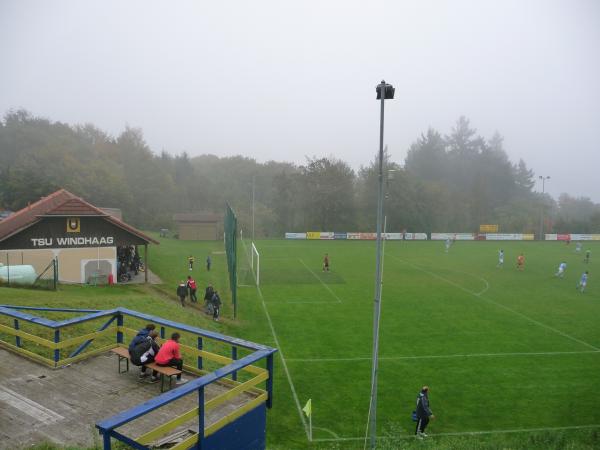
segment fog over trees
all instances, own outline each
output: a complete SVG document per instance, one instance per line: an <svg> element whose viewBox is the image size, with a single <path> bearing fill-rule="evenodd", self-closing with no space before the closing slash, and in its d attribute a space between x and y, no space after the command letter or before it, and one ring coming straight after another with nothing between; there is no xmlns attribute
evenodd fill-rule
<svg viewBox="0 0 600 450"><path fill-rule="evenodd" d="M128 127L114 138L93 125L71 125L37 117L24 110L8 111L0 123L0 209L16 210L62 187L99 206L122 208L125 221L146 229L171 228L174 212L223 211L225 202L229 202L238 214L243 228L250 229L253 178L255 183L256 231L258 236L280 236L286 231L373 231L375 227L377 164L375 153L371 164L356 171L341 157L343 149L332 150L332 157L308 157L302 166L277 160L261 163L246 156L222 157L207 154L191 158L185 154L154 153L145 142L142 130ZM600 232L600 206L587 198L574 198L565 193L556 200L533 191L536 177L524 160L510 161L505 150L502 135L480 136L464 116L446 133L430 128L417 137L410 147L405 161L394 161L392 155L386 153L385 178L387 227L389 231L430 232L476 232L480 224L499 224L501 232L538 232L541 207L546 216L546 232ZM283 160L286 154L284 142L281 152Z"/></svg>

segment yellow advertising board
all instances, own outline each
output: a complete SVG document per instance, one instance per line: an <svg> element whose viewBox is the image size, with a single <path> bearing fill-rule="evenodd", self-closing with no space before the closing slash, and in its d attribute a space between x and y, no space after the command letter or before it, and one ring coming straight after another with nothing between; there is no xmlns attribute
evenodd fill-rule
<svg viewBox="0 0 600 450"><path fill-rule="evenodd" d="M480 233L498 233L498 230L499 228L497 224L481 224L480 227Z"/></svg>
<svg viewBox="0 0 600 450"><path fill-rule="evenodd" d="M306 233L306 238L309 239L315 240L319 240L320 238L321 233L312 231L311 233L310 231Z"/></svg>

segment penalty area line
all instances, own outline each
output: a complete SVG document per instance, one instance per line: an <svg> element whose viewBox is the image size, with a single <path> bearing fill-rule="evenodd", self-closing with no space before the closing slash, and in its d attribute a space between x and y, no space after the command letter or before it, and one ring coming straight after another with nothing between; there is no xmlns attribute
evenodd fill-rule
<svg viewBox="0 0 600 450"><path fill-rule="evenodd" d="M600 348L579 339L551 326L538 321L505 305L483 296L483 294L475 293L452 281L433 272L431 272L416 265L403 260L393 255L392 256L393 258L418 270L430 275L458 288L471 295L486 302L497 306L519 316L524 319L541 327L545 328L573 341L600 352Z"/></svg>
<svg viewBox="0 0 600 450"><path fill-rule="evenodd" d="M409 360L432 359L476 358L477 357L498 357L521 356L551 356L562 355L585 354L600 354L600 350L585 350L581 351L569 351L547 352L529 352L495 353L461 354L439 355L392 356L390 357L380 356L379 360ZM371 361L372 357L351 357L347 358L288 358L287 360L291 362L342 362L365 361Z"/></svg>
<svg viewBox="0 0 600 450"><path fill-rule="evenodd" d="M428 433L428 437L461 436L472 436L498 434L523 433L527 433L549 431L558 431L575 430L600 428L600 424L593 424L589 425L556 427L525 428L521 429L489 430L479 431L458 432L436 433ZM313 439L314 442L356 441L364 440L364 437L341 437L339 438L321 438ZM408 439L415 439L415 437L412 433L411 435L391 436L380 436L376 439L383 440Z"/></svg>
<svg viewBox="0 0 600 450"><path fill-rule="evenodd" d="M302 259L298 258L299 260L302 264L328 291L337 301L337 303L342 303L342 300L319 278L309 267Z"/></svg>

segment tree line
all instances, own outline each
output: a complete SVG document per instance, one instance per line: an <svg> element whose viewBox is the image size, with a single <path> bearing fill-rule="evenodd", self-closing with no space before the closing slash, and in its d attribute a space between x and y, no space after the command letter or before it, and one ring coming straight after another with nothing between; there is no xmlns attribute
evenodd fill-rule
<svg viewBox="0 0 600 450"><path fill-rule="evenodd" d="M253 184L255 192L255 229L258 236L280 236L286 231L373 231L375 227L377 180L377 159L355 171L344 161L334 156L307 158L304 164L273 161L262 163L245 156L219 157L209 154L193 157L184 152L176 155L152 152L139 129L127 127L115 138L93 125L71 125L35 116L24 110L10 110L0 122L0 209L17 210L62 187L99 206L121 208L126 221L144 229L173 228L172 215L177 212L224 211L225 202L231 203L245 231L250 231ZM431 128L416 139L403 162L393 161L387 151L384 160L387 227L389 231L430 232L474 232L483 224L499 224L501 232L538 232L542 209L546 218L545 232L600 232L600 206L587 198L575 198L563 193L557 200L534 191L535 177L524 161L511 162L505 150L502 137L497 133L488 139L478 135L465 117L461 117L446 136Z"/></svg>

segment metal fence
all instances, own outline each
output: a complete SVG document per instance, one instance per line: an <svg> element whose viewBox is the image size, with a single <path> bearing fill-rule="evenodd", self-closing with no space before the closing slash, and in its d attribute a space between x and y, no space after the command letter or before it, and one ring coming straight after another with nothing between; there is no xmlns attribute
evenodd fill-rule
<svg viewBox="0 0 600 450"><path fill-rule="evenodd" d="M237 217L229 204L226 204L226 210L224 222L224 235L226 256L229 274L229 278L234 314L233 313L235 319L237 316Z"/></svg>
<svg viewBox="0 0 600 450"><path fill-rule="evenodd" d="M28 255L24 252L12 252L12 255L7 252L0 260L0 286L5 287L18 287L33 288L51 290L56 290L59 281L58 272L58 258L52 258L40 265L40 261L30 261ZM41 269L38 275L32 264L34 264Z"/></svg>

